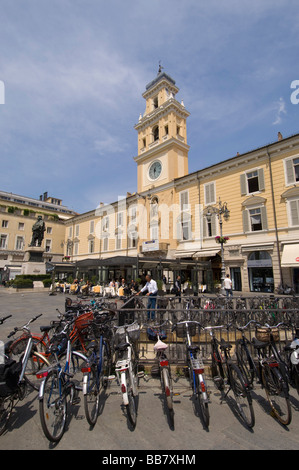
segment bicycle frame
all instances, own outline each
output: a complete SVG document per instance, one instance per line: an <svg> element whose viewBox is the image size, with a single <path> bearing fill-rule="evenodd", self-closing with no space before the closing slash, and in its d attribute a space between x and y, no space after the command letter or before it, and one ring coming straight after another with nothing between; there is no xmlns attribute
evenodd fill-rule
<svg viewBox="0 0 299 470"><path fill-rule="evenodd" d="M127 386L127 382L126 377L128 372L130 378L130 382L132 386L132 393L134 397L138 394L137 388L137 384L133 378L132 363L132 346L128 334L127 330L125 328L125 340L126 348L120 350L122 358L117 360L116 364L115 369L116 374L121 387L122 397L124 405L129 405L129 400Z"/></svg>

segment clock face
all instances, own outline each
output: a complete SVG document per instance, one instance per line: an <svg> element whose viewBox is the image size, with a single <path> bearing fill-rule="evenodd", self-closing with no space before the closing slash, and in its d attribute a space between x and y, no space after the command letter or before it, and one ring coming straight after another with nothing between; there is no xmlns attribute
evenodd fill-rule
<svg viewBox="0 0 299 470"><path fill-rule="evenodd" d="M149 169L149 175L150 179L155 180L159 177L161 173L162 167L161 163L158 161L156 161L152 163Z"/></svg>

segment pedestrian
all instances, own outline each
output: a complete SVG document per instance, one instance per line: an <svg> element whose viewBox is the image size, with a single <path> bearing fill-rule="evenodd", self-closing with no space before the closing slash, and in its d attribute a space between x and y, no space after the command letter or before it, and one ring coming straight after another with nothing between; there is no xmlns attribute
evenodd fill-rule
<svg viewBox="0 0 299 470"><path fill-rule="evenodd" d="M175 282L175 293L176 297L179 297L179 303L181 303L181 277L179 276L177 276L177 278Z"/></svg>
<svg viewBox="0 0 299 470"><path fill-rule="evenodd" d="M148 318L148 320L152 319L153 321L155 314L155 312L157 296L158 290L156 281L152 279L150 275L146 275L146 283L144 287L136 294L139 295L147 290L148 302L147 306L148 310L147 314Z"/></svg>
<svg viewBox="0 0 299 470"><path fill-rule="evenodd" d="M230 278L229 274L227 274L225 279L224 282L224 290L225 288L227 299L230 295L231 297L233 296L232 287L232 282Z"/></svg>

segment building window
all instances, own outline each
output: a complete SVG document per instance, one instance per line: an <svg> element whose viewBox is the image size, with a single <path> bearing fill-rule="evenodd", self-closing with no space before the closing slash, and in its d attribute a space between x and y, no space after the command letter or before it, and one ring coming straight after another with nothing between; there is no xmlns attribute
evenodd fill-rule
<svg viewBox="0 0 299 470"><path fill-rule="evenodd" d="M257 192L262 191L265 189L264 175L264 170L262 169L258 169L251 171L240 175L240 177L241 195L245 195L250 194Z"/></svg>
<svg viewBox="0 0 299 470"><path fill-rule="evenodd" d="M20 236L17 236L16 239L16 250L23 250L24 246L24 237Z"/></svg>
<svg viewBox="0 0 299 470"><path fill-rule="evenodd" d="M89 233L92 234L94 233L94 221L92 221L94 220L90 221L90 224Z"/></svg>
<svg viewBox="0 0 299 470"><path fill-rule="evenodd" d="M102 225L103 229L102 229L104 232L108 232L109 230L109 217L107 216L105 216L102 221Z"/></svg>
<svg viewBox="0 0 299 470"><path fill-rule="evenodd" d="M92 239L90 240L89 241L89 254L95 253L94 252L94 240Z"/></svg>
<svg viewBox="0 0 299 470"><path fill-rule="evenodd" d="M109 238L107 237L106 236L103 240L103 251L108 251L108 246Z"/></svg>
<svg viewBox="0 0 299 470"><path fill-rule="evenodd" d="M285 170L286 184L288 185L293 184L299 181L299 157L297 158L289 159L285 160Z"/></svg>
<svg viewBox="0 0 299 470"><path fill-rule="evenodd" d="M118 233L116 236L116 250L120 250L122 247L122 237L121 233Z"/></svg>
<svg viewBox="0 0 299 470"><path fill-rule="evenodd" d="M177 222L177 236L178 240L184 241L189 240L192 238L192 233L191 228L192 230L191 221L191 215L185 212L178 217Z"/></svg>
<svg viewBox="0 0 299 470"><path fill-rule="evenodd" d="M153 240L158 240L159 238L159 226L157 222L155 222L151 224L150 231L150 239Z"/></svg>
<svg viewBox="0 0 299 470"><path fill-rule="evenodd" d="M0 237L0 249L6 249L7 247L7 242L8 238L7 235L3 234L1 234Z"/></svg>
<svg viewBox="0 0 299 470"><path fill-rule="evenodd" d="M158 108L158 96L157 96L153 98L153 108L156 109Z"/></svg>
<svg viewBox="0 0 299 470"><path fill-rule="evenodd" d="M78 237L79 235L80 226L78 225L79 224L75 225L75 236Z"/></svg>
<svg viewBox="0 0 299 470"><path fill-rule="evenodd" d="M250 221L251 231L257 231L262 230L262 222L261 209L259 208L255 209L253 209L249 210Z"/></svg>
<svg viewBox="0 0 299 470"><path fill-rule="evenodd" d="M45 251L47 252L51 252L51 250L52 240L48 239L46 239L45 244Z"/></svg>
<svg viewBox="0 0 299 470"><path fill-rule="evenodd" d="M49 227L48 225L47 230L47 234L52 234L52 227Z"/></svg>
<svg viewBox="0 0 299 470"><path fill-rule="evenodd" d="M188 191L183 191L181 192L180 193L180 208L182 212L184 211L188 211L189 209L189 195Z"/></svg>
<svg viewBox="0 0 299 470"><path fill-rule="evenodd" d="M73 228L71 225L69 228L69 238L72 238Z"/></svg>
<svg viewBox="0 0 299 470"><path fill-rule="evenodd" d="M205 205L211 205L216 203L216 197L215 182L211 182L204 185L204 197Z"/></svg>
<svg viewBox="0 0 299 470"><path fill-rule="evenodd" d="M2 220L2 228L8 228L8 220Z"/></svg>
<svg viewBox="0 0 299 470"><path fill-rule="evenodd" d="M74 255L78 255L79 253L79 242L75 242L74 245Z"/></svg>
<svg viewBox="0 0 299 470"><path fill-rule="evenodd" d="M152 129L153 139L154 142L159 140L159 128L160 127L156 126Z"/></svg>
<svg viewBox="0 0 299 470"><path fill-rule="evenodd" d="M165 134L166 135L168 135L169 132L169 128L167 124L164 128Z"/></svg>
<svg viewBox="0 0 299 470"><path fill-rule="evenodd" d="M204 215L203 222L203 236L204 238L209 237L214 237L217 235L216 230L216 221L217 215L213 213L209 217L205 216Z"/></svg>
<svg viewBox="0 0 299 470"><path fill-rule="evenodd" d="M267 230L268 226L267 219L266 207L263 206L261 207L249 209L245 209L243 212L243 226L244 232L252 232L264 230Z"/></svg>
<svg viewBox="0 0 299 470"><path fill-rule="evenodd" d="M117 212L117 227L123 226L123 212L119 212L118 214Z"/></svg>

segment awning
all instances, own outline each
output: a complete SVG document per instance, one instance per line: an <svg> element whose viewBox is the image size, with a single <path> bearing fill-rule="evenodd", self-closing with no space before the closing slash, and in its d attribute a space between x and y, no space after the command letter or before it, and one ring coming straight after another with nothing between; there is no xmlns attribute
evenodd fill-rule
<svg viewBox="0 0 299 470"><path fill-rule="evenodd" d="M281 262L281 266L284 267L299 267L299 244L291 244L289 245L284 245Z"/></svg>
<svg viewBox="0 0 299 470"><path fill-rule="evenodd" d="M215 249L215 250L204 251L200 251L196 252L193 254L193 258L206 258L206 257L210 258L215 256L220 253L220 251L219 249Z"/></svg>

